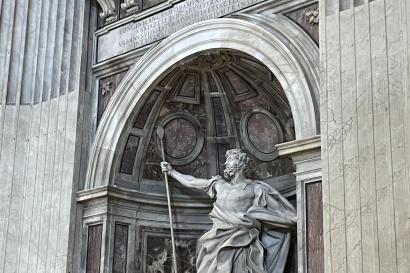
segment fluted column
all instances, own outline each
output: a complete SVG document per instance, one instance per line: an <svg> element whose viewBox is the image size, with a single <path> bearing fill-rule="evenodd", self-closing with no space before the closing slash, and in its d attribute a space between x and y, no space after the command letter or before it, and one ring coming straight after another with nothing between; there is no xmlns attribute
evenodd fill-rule
<svg viewBox="0 0 410 273"><path fill-rule="evenodd" d="M76 212L74 195L77 190L78 168L76 164L79 151L78 138L81 131L78 127L80 100L84 88L81 84L85 34L84 24L87 1L79 0L0 0L0 7L0 203L0 272L66 272L74 245L70 239L73 235L72 224Z"/></svg>

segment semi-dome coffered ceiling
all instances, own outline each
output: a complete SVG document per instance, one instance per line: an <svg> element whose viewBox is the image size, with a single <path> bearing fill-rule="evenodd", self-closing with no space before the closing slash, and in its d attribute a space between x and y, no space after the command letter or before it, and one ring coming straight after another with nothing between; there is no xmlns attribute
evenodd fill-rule
<svg viewBox="0 0 410 273"><path fill-rule="evenodd" d="M293 172L292 162L285 158L278 158L276 144L295 139L293 121L289 104L280 84L268 68L250 56L234 51L218 51L195 56L181 62L159 80L149 93L136 108L129 122L127 131L123 133L121 144L117 151L117 161L114 179L116 185L153 193L163 193L162 174L159 167L160 158L159 141L154 133L159 124L165 128L165 149L167 160L179 171L199 177L208 177L223 173L226 149L240 148L248 152L253 162L248 175L254 178L264 180Z"/></svg>

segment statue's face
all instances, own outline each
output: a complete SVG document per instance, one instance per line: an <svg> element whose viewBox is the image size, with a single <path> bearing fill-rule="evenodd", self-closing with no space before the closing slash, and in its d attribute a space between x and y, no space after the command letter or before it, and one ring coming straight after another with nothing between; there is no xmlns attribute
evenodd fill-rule
<svg viewBox="0 0 410 273"><path fill-rule="evenodd" d="M226 158L224 174L225 178L230 179L234 176L237 171L239 171L240 167L238 167L239 160L235 158L231 157Z"/></svg>

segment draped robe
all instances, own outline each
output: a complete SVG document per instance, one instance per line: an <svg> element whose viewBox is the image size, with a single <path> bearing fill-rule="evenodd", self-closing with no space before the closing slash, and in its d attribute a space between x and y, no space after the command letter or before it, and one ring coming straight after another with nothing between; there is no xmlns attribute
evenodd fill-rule
<svg viewBox="0 0 410 273"><path fill-rule="evenodd" d="M254 192L253 205L244 213L235 213L221 207L216 202L210 215L213 224L212 228L199 239L201 246L197 260L197 273L283 273L286 262L290 244L290 232L296 221L296 212L294 208L287 200L268 184L258 181L253 181L244 187ZM217 197L216 184L221 183L228 183L218 176L209 180L209 184L202 188L212 198Z"/></svg>

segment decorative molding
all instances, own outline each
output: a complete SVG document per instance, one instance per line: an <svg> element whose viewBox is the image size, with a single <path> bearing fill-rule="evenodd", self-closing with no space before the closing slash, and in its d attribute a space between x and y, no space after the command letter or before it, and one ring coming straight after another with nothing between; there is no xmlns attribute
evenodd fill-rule
<svg viewBox="0 0 410 273"><path fill-rule="evenodd" d="M309 10L305 13L306 19L311 25L318 24L319 22L319 12L318 7L317 9L311 10Z"/></svg>
<svg viewBox="0 0 410 273"><path fill-rule="evenodd" d="M308 6L305 6L295 10L289 12L284 14L288 18L300 27L314 40L316 44L319 44L319 25L318 27L319 19L319 10L318 12L319 4L315 3Z"/></svg>
<svg viewBox="0 0 410 273"><path fill-rule="evenodd" d="M133 14L141 10L140 2L135 0L124 0L124 3L121 3L121 9L125 12L126 16Z"/></svg>
<svg viewBox="0 0 410 273"><path fill-rule="evenodd" d="M134 0L125 0L124 3L121 3L121 8L123 9L127 9L134 8L139 6L139 3Z"/></svg>
<svg viewBox="0 0 410 273"><path fill-rule="evenodd" d="M100 5L102 9L102 11L99 15L101 19L105 20L106 22L110 22L114 20L116 17L116 13L117 15L115 0L97 0Z"/></svg>

